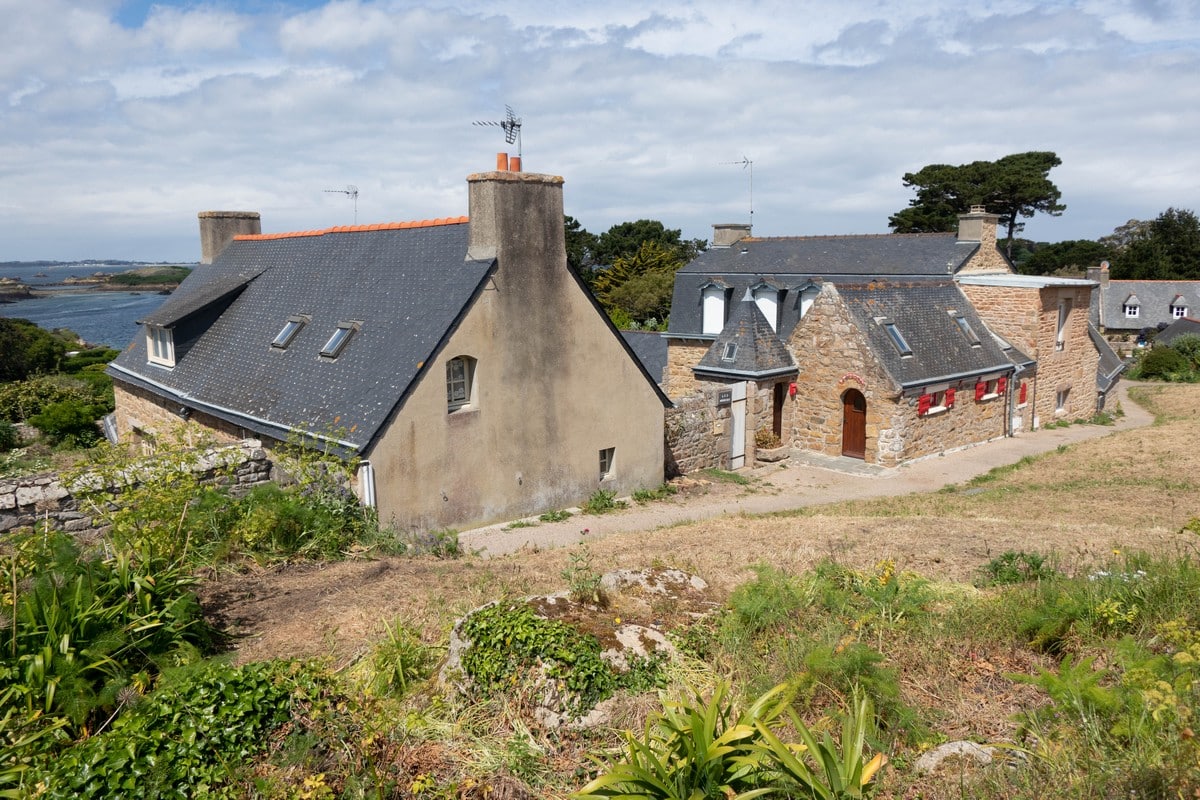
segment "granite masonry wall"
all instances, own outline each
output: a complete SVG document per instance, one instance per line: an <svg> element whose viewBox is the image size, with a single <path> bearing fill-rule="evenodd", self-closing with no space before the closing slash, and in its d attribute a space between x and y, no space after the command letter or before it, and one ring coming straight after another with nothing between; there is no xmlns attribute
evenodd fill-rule
<svg viewBox="0 0 1200 800"><path fill-rule="evenodd" d="M678 339L669 339L667 365L664 371L663 391L672 400L690 395L702 389L704 384L696 380L693 369L701 360L712 344L712 340Z"/></svg>
<svg viewBox="0 0 1200 800"><path fill-rule="evenodd" d="M102 534L103 530L55 474L47 474L0 481L0 533L47 524L51 529L70 532L86 540ZM272 463L258 440L245 440L238 443L206 451L198 460L195 469L207 479L232 485L235 492L245 492L254 486L271 481Z"/></svg>
<svg viewBox="0 0 1200 800"><path fill-rule="evenodd" d="M711 387L674 401L674 407L666 410L665 418L666 454L666 474L668 478L707 468L728 469L730 464L730 445L731 423L729 406L718 406L718 394L722 387Z"/></svg>

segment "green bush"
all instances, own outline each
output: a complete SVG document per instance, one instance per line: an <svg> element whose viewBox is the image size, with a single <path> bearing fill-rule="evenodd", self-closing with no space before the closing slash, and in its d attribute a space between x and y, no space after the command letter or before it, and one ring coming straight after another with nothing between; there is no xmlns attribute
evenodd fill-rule
<svg viewBox="0 0 1200 800"><path fill-rule="evenodd" d="M983 585L994 586L1029 582L1050 579L1060 574L1048 564L1046 557L1036 553L1028 553L1024 551L1007 551L990 561L981 568Z"/></svg>
<svg viewBox="0 0 1200 800"><path fill-rule="evenodd" d="M64 376L47 376L43 375L11 383L0 383L0 420L15 422L24 421L41 412L48 406L63 402L74 402L82 404L92 404L96 402L96 394L82 381Z"/></svg>
<svg viewBox="0 0 1200 800"><path fill-rule="evenodd" d="M72 399L47 406L39 413L29 418L29 423L35 427L53 444L65 443L72 446L87 447L95 444L101 437L96 421L103 414L103 410L91 404L84 404Z"/></svg>
<svg viewBox="0 0 1200 800"><path fill-rule="evenodd" d="M0 353L5 354L0 360L0 382L19 381L39 372L50 372L57 368L67 350L66 342L27 320L0 317Z"/></svg>
<svg viewBox="0 0 1200 800"><path fill-rule="evenodd" d="M1160 347L1154 348L1143 355L1136 367L1136 374L1138 378L1168 380L1179 374L1188 372L1191 366L1187 358L1171 347Z"/></svg>
<svg viewBox="0 0 1200 800"><path fill-rule="evenodd" d="M17 447L21 441L17 430L10 422L0 420L0 452L7 452Z"/></svg>

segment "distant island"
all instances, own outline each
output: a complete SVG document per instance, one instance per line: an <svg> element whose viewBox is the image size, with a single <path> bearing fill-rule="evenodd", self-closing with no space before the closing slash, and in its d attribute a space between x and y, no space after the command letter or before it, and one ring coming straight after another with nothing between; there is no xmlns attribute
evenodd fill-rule
<svg viewBox="0 0 1200 800"><path fill-rule="evenodd" d="M191 273L193 267L174 264L154 264L140 266L115 272L99 271L86 276L71 276L64 279L57 287L67 286L85 290L114 291L140 291L170 293ZM55 266L60 262L0 262L0 303L6 303L51 295L55 292L42 287L33 287L16 279L3 276L5 267L30 267ZM108 266L129 266L136 262L97 262L85 261L72 263Z"/></svg>

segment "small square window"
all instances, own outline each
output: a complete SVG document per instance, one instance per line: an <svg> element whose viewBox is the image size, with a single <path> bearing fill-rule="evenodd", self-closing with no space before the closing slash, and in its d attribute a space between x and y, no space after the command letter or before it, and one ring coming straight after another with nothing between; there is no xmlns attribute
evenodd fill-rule
<svg viewBox="0 0 1200 800"><path fill-rule="evenodd" d="M1136 305L1127 305L1129 304L1123 306L1125 317L1131 319L1135 319L1139 317L1140 313L1140 307Z"/></svg>
<svg viewBox="0 0 1200 800"><path fill-rule="evenodd" d="M320 356L332 359L337 358L348 343L350 339L357 327L355 323L340 323L325 345L320 352Z"/></svg>
<svg viewBox="0 0 1200 800"><path fill-rule="evenodd" d="M599 476L601 480L611 477L613 471L615 451L615 448L606 448L599 451Z"/></svg>
<svg viewBox="0 0 1200 800"><path fill-rule="evenodd" d="M1173 306L1171 310L1172 312L1172 317L1175 319L1179 319L1183 318L1187 316L1187 308L1182 306Z"/></svg>

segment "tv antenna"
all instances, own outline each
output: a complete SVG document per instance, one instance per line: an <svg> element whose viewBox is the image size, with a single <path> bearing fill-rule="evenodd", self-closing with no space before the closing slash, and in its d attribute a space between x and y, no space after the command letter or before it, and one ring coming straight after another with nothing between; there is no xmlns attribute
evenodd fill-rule
<svg viewBox="0 0 1200 800"><path fill-rule="evenodd" d="M501 121L474 121L472 125L481 126L500 127L504 131L506 143L511 144L516 142L518 149L517 157L522 158L521 132L522 120L515 113L511 106L506 104L506 118Z"/></svg>
<svg viewBox="0 0 1200 800"><path fill-rule="evenodd" d="M753 227L753 161L745 156L739 161L735 161L719 162L724 165L741 165L744 170L748 170L749 180L750 218L751 227Z"/></svg>
<svg viewBox="0 0 1200 800"><path fill-rule="evenodd" d="M354 224L357 225L357 199L359 191L356 185L349 185L344 189L322 190L326 193L338 193L346 195L353 201L354 213Z"/></svg>

